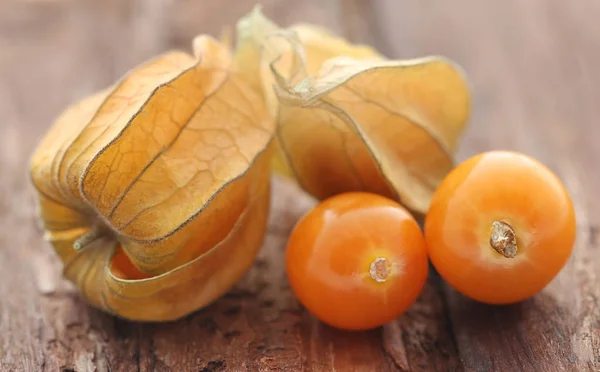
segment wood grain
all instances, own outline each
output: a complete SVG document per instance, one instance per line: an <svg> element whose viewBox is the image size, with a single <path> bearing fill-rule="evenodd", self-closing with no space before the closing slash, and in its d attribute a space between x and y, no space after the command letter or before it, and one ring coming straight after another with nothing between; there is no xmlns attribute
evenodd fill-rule
<svg viewBox="0 0 600 372"><path fill-rule="evenodd" d="M282 24L304 21L325 25L354 41L371 43L391 57L405 58L442 53L462 64L470 79L474 97L473 118L460 150L460 159L488 149L513 149L533 155L559 174L572 196L578 216L578 234L575 252L567 267L541 294L516 306L484 307L457 294L432 273L421 297L403 317L373 332L345 333L323 326L299 306L288 288L283 267L283 250L288 233L299 216L315 202L292 186L275 178L270 228L265 244L251 271L236 287L216 303L177 322L150 325L123 321L89 308L60 276L60 267L36 224L33 195L26 170L31 152L55 116L72 101L105 86L142 61L169 48L188 48L191 38L201 32L216 35L253 7L253 1L132 0L82 1L0 1L0 221L0 371L241 371L283 370L392 371L600 371L600 158L598 110L600 95L600 35L597 31L600 4L592 0L569 1L547 0L488 2L475 1L360 0L318 1L264 0L264 12Z"/></svg>

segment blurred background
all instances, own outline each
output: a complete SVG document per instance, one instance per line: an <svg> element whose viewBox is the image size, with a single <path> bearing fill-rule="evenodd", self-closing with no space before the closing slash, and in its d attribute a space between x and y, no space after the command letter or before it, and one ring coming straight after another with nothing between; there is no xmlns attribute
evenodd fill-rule
<svg viewBox="0 0 600 372"><path fill-rule="evenodd" d="M598 240L600 221L600 144L600 28L600 2L596 0L512 0L494 1L466 0L262 0L264 14L283 26L304 21L324 26L354 42L369 43L391 58L410 58L433 54L449 57L464 67L473 92L473 115L460 147L459 160L488 149L510 149L524 152L541 160L561 177L573 197L578 217L578 244L572 261L547 292L551 295L503 312L483 313L434 281L425 294L427 303L418 305L411 319L425 319L424 323L400 323L400 328L384 331L429 337L429 350L419 341L398 352L398 342L387 340L396 365L412 358L453 370L461 365L477 370L503 370L487 360L503 359L502 348L517 339L528 347L511 349L516 364L504 364L510 371L532 366L531 355L550 357L547 372L557 365L566 370L575 365L593 368L600 363L598 315ZM79 362L106 370L106 364L93 353L104 341L107 361L122 354L128 359L149 356L169 365L168 357L161 359L189 326L185 322L159 328L142 328L113 321L101 314L87 311L74 296L39 297L65 287L54 255L43 242L34 217L33 195L27 173L30 153L56 117L68 104L108 85L148 58L173 48L190 51L192 38L201 32L218 36L254 7L252 0L0 0L0 300L0 367L25 366L23 370L37 370L40 365L73 367ZM215 334L199 326L196 341L208 350L202 355L186 348L186 363L210 366L205 355L219 355L225 346L207 344ZM244 308L253 314L256 333L267 332L255 324L271 324L250 298ZM498 340L485 350L486 335L477 332L474 325L482 326ZM340 353L340 358L360 358L363 347ZM519 323L519 328L510 329L505 320ZM137 352L127 340L139 340ZM343 341L343 345L359 344L361 340ZM125 342L109 346L114 337ZM242 347L230 351L246 356ZM147 345L140 340L154 338L155 342ZM71 356L80 351L84 362ZM318 352L329 347L312 344ZM539 319L553 319L550 327ZM277 303L270 311L279 311Z"/></svg>

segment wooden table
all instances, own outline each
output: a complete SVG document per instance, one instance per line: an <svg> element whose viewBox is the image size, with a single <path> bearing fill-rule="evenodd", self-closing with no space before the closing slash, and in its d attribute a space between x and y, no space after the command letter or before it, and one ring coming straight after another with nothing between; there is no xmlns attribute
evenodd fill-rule
<svg viewBox="0 0 600 372"><path fill-rule="evenodd" d="M323 326L299 307L287 285L283 265L283 251L287 236L296 219L315 202L294 188L275 179L271 222L266 242L251 272L228 294L211 306L174 323L149 325L123 321L87 307L60 275L60 265L36 225L33 194L27 174L29 155L51 122L68 103L106 85L143 60L172 47L188 48L191 38L198 33L216 34L252 8L253 1L214 1L120 0L96 1L54 0L20 1L0 0L0 369L4 371L188 371L297 370L376 371L399 370L422 371L600 371L600 115L600 3L594 0L404 1L308 1L264 0L264 13L284 25L301 20L325 25L353 41L368 42L395 59L441 53L461 63L471 80L474 97L473 117L459 154L461 160L482 150L511 148L537 157L559 175L572 195L578 218L578 235L574 255L560 275L541 294L516 306L488 307L462 298L432 273L420 300L403 316L379 330L363 333L345 333Z"/></svg>

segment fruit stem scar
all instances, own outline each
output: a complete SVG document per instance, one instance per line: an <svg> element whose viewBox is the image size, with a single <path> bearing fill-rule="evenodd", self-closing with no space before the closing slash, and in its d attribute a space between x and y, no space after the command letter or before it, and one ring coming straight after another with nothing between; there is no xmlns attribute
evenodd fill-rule
<svg viewBox="0 0 600 372"><path fill-rule="evenodd" d="M369 273L371 278L377 282L386 282L389 277L391 273L391 269L392 265L386 258L380 257L372 261L370 265Z"/></svg>
<svg viewBox="0 0 600 372"><path fill-rule="evenodd" d="M492 229L489 242L492 248L502 255L507 258L511 258L515 257L517 250L517 242L516 235L515 231L511 225L503 221L494 221L492 224Z"/></svg>

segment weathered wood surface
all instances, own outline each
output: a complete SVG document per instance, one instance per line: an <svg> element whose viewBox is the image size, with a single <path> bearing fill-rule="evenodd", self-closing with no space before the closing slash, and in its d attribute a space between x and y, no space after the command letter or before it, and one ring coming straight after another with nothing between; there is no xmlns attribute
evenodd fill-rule
<svg viewBox="0 0 600 372"><path fill-rule="evenodd" d="M252 8L253 1L136 0L80 1L70 0L22 1L0 0L0 271L0 371L188 371L295 370L379 371L394 370L431 371L600 371L600 123L600 35L598 25L600 3L593 0L420 1L416 0L346 1L304 1L264 0L264 12L283 24L302 20L325 25L355 41L370 42L392 57L410 57L440 53L462 63L472 83L474 102L472 121L460 151L461 159L487 149L512 149L531 154L550 166L564 181L573 198L578 216L578 236L574 255L562 273L538 296L519 305L491 308L465 299L432 275L419 301L403 316L379 330L363 333L345 333L322 326L298 306L287 286L283 266L283 251L286 237L297 218L314 202L297 190L276 180L269 234L255 267L234 289L215 304L180 321L167 324L147 325L121 321L87 307L60 276L59 263L43 240L34 218L33 196L26 170L31 151L52 120L68 103L106 85L143 60L172 47L187 48L192 37L201 32L216 34Z"/></svg>

